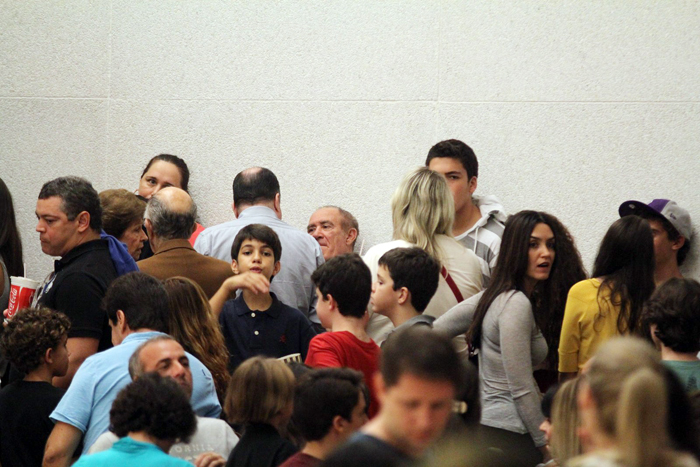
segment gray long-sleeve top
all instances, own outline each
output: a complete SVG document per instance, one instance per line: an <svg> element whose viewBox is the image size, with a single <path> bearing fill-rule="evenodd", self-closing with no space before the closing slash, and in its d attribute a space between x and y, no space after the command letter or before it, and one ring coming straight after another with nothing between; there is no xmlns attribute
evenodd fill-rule
<svg viewBox="0 0 700 467"><path fill-rule="evenodd" d="M481 387L482 424L522 434L529 433L537 447L543 446L547 443L539 427L544 419L540 406L540 394L533 376L533 368L543 362L547 355L548 346L534 319L531 303L524 293L513 290L501 294L494 299L485 316L482 326L482 337L479 355L479 371ZM458 304L434 322L434 329L453 338L467 331L472 322L477 305L482 296L482 292Z"/></svg>

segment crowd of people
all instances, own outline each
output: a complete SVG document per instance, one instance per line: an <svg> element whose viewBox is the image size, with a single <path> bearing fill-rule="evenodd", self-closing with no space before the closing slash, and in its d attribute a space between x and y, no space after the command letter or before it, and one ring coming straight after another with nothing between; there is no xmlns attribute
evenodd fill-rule
<svg viewBox="0 0 700 467"><path fill-rule="evenodd" d="M362 257L353 251L361 229L354 215L339 206L323 206L311 214L306 233L282 221L279 180L271 170L259 166L242 170L233 180L233 221L205 228L198 221L197 206L188 192L189 168L182 158L164 153L148 161L135 192L116 187L99 193L83 177L63 176L44 183L36 201L37 231L43 253L56 258L53 271L40 283L29 306L5 317L0 337L0 466L195 466L199 467L416 466L534 466L699 467L700 455L700 283L681 275L693 235L689 213L672 200L625 201L601 242L590 277L584 267L573 236L553 214L525 209L509 216L494 196L477 196L478 162L472 148L459 140L445 140L429 149L424 166L407 173L391 198L393 240L371 247ZM0 311L9 307L12 278L24 276L22 247L11 192L0 178Z"/></svg>

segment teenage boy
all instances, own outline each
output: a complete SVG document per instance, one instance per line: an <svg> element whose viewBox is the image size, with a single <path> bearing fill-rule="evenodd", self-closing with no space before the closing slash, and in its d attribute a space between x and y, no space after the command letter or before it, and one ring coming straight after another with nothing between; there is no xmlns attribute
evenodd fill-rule
<svg viewBox="0 0 700 467"><path fill-rule="evenodd" d="M387 316L391 321L395 328L389 335L406 328L414 326L427 326L431 328L435 317L422 314L438 287L441 266L435 259L421 248L412 247L410 248L397 248L389 251L380 257L378 264L377 279L373 284L371 298L374 312Z"/></svg>
<svg viewBox="0 0 700 467"><path fill-rule="evenodd" d="M15 367L26 374L23 380L15 381L0 391L0 464L6 466L41 465L46 442L53 428L53 424L49 416L59 402L65 391L52 385L52 378L66 375L69 363L69 353L66 345L70 321L64 314L44 308L27 308L19 311L8 323L0 340L0 348L2 352Z"/></svg>
<svg viewBox="0 0 700 467"><path fill-rule="evenodd" d="M215 314L219 316L220 324L230 356L229 364L231 372L246 359L258 355L278 358L297 353L301 354L302 359L306 359L309 343L316 333L309 320L300 311L281 302L270 290L270 283L281 267L280 260L282 248L279 238L275 231L262 224L250 224L241 229L235 238L231 250L233 277L226 280L210 302ZM242 291L236 299L227 298L238 289Z"/></svg>
<svg viewBox="0 0 700 467"><path fill-rule="evenodd" d="M627 201L621 204L618 211L621 217L629 215L637 215L649 221L654 240L655 266L655 280L657 287L671 278L683 278L679 267L684 262L690 248L690 242L692 235L692 226L689 213L675 202L667 199L655 199L648 204L637 201Z"/></svg>
<svg viewBox="0 0 700 467"><path fill-rule="evenodd" d="M478 169L478 161L473 150L460 140L452 139L437 143L429 151L425 164L428 168L445 176L454 199L455 209L455 219L453 229L453 236L467 248L475 252L480 261L483 278L483 286L487 287L500 250L501 240L505 226L506 215L500 202L493 196L474 196L477 187Z"/></svg>
<svg viewBox="0 0 700 467"><path fill-rule="evenodd" d="M303 449L285 461L280 467L313 467L317 465L367 422L366 404L361 373L347 368L324 368L311 371L300 379L295 391L293 422L306 443Z"/></svg>
<svg viewBox="0 0 700 467"><path fill-rule="evenodd" d="M672 370L680 379L688 392L700 390L700 360L697 355L700 350L700 321L697 314L700 309L700 284L696 280L671 278L658 288L644 307L643 321L650 331L652 339L661 352L661 358L664 364Z"/></svg>
<svg viewBox="0 0 700 467"><path fill-rule="evenodd" d="M376 374L374 378L381 406L380 412L343 446L334 452L322 465L337 467L353 466L372 467L386 467L414 465L442 434L452 413L453 401L464 384L464 370L459 358L449 339L423 327L415 327L404 330L388 340L382 351L381 372Z"/></svg>
<svg viewBox="0 0 700 467"><path fill-rule="evenodd" d="M373 375L378 369L380 349L365 331L366 319L366 309L371 295L371 272L358 254L347 254L334 257L314 271L311 278L316 287L318 316L323 326L332 331L315 336L311 341L305 363L313 367L348 367L362 372L370 390L369 418L376 414L378 407L375 396Z"/></svg>

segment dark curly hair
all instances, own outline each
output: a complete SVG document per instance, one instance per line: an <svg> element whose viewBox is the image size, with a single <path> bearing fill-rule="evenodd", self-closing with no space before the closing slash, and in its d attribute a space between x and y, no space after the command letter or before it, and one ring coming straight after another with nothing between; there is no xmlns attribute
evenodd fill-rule
<svg viewBox="0 0 700 467"><path fill-rule="evenodd" d="M574 240L566 227L554 216L549 213L525 210L510 216L506 222L498 260L489 285L478 304L473 322L467 334L467 338L474 347L480 347L482 334L482 324L487 311L497 296L510 290L523 291L528 265L528 253L531 233L537 224L543 223L551 227L555 240L555 257L548 279L538 284L530 297L535 320L549 347L547 362L550 369L557 368L559 340L568 291L573 285L587 276Z"/></svg>
<svg viewBox="0 0 700 467"><path fill-rule="evenodd" d="M642 319L644 329L648 329L652 325L656 325L655 336L666 346L679 353L697 353L700 349L700 321L698 317L700 310L700 282L690 279L671 278L658 288L644 305Z"/></svg>
<svg viewBox="0 0 700 467"><path fill-rule="evenodd" d="M0 349L6 357L19 371L27 373L37 368L43 363L46 350L56 348L61 344L61 340L66 336L70 327L70 320L62 313L46 308L26 308L19 311L9 321L0 339Z"/></svg>
<svg viewBox="0 0 700 467"><path fill-rule="evenodd" d="M130 432L143 432L159 440L168 440L187 443L196 429L197 424L196 419L188 398L184 391L172 378L163 377L156 373L146 373L121 390L114 401L110 413L110 430L121 438L125 436Z"/></svg>

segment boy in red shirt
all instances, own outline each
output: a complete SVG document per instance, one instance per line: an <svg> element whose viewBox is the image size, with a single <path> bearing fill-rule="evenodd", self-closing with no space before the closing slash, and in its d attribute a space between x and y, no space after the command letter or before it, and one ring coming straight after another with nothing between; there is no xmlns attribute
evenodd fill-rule
<svg viewBox="0 0 700 467"><path fill-rule="evenodd" d="M378 409L374 388L374 373L378 370L380 350L376 343L366 334L365 327L367 318L366 309L371 293L371 272L358 254L346 254L331 259L316 269L311 278L316 287L317 300L317 313L322 325L332 331L315 336L311 341L305 363L313 367L348 367L362 372L370 391L369 417L373 417Z"/></svg>

